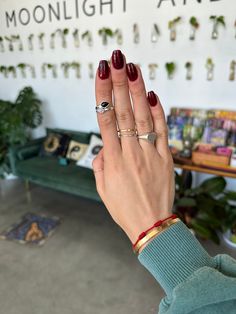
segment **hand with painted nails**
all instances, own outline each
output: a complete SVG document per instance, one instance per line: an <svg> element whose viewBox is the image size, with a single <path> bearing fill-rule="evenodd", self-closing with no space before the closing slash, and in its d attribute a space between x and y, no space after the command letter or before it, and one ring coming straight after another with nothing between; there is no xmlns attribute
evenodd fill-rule
<svg viewBox="0 0 236 314"><path fill-rule="evenodd" d="M96 92L97 114L98 121L104 146L94 161L93 166L98 193L114 220L126 233L132 242L136 240L139 234L150 227L157 221L165 218L171 214L174 197L174 180L173 161L168 146L168 136L164 113L158 97L153 91L146 93L145 87L140 68L132 63L127 64L124 56L121 51L115 50L112 55L110 66L106 60L100 61L96 77Z"/></svg>

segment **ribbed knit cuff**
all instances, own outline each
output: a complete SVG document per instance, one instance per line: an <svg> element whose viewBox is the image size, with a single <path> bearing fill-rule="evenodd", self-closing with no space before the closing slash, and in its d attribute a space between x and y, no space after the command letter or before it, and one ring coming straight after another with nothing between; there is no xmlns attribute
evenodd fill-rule
<svg viewBox="0 0 236 314"><path fill-rule="evenodd" d="M170 227L155 238L142 250L138 257L139 260L155 278L166 292L167 296L171 294L172 290L179 284L192 274L196 270L204 266L216 268L216 263L213 258L208 255L208 254L198 241L192 234L182 221L170 226Z"/></svg>

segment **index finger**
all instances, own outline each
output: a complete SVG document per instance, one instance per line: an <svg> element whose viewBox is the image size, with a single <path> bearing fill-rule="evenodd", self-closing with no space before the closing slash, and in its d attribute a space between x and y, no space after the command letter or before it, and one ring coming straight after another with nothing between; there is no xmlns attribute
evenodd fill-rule
<svg viewBox="0 0 236 314"><path fill-rule="evenodd" d="M113 156L111 155L117 154L121 152L121 148L120 143L117 132L117 127L116 123L115 110L109 110L102 113L97 113L98 122L100 129L104 147L104 159L106 159L106 155ZM95 92L96 94L96 104L98 105L103 102L107 102L112 105L112 82L110 72L110 68L106 60L101 60L97 71Z"/></svg>

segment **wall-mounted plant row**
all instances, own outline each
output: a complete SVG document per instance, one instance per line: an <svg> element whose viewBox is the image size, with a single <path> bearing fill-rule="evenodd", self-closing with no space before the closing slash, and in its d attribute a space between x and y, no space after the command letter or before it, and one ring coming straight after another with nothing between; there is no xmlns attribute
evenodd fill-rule
<svg viewBox="0 0 236 314"><path fill-rule="evenodd" d="M49 47L53 49L60 44L62 48L67 48L67 43L69 36L73 41L75 47L80 48L80 41L84 41L89 47L93 46L93 35L90 30L86 30L80 33L78 27L73 30L66 28L64 29L57 29L49 35ZM0 36L0 52L6 51L7 47L9 51L17 50L21 51L25 50L20 35L11 35L9 36ZM102 45L108 45L110 39L114 38L118 46L123 44L123 34L120 28L113 30L108 27L103 27L98 30L97 34L101 37ZM30 51L31 50L38 48L42 50L45 48L46 34L44 33L40 33L38 34L29 34L26 45ZM219 37L219 33L220 27L226 27L225 17L212 15L208 18L212 25L211 38L215 40ZM177 33L178 25L183 22L183 18L179 16L168 22L168 27L170 34L170 41L175 41L177 38ZM200 27L200 23L196 16L192 16L189 20L189 27L190 29L189 40L195 40L197 31ZM157 23L154 23L151 27L151 33L150 40L152 43L156 43L161 35L160 29ZM137 45L140 41L140 32L138 24L136 22L133 26L133 42ZM233 26L235 30L235 39L236 37L236 19Z"/></svg>
<svg viewBox="0 0 236 314"><path fill-rule="evenodd" d="M74 78L81 79L81 64L78 62L65 62L58 65L58 64L43 63L40 67L40 73L42 78L46 78L48 76L55 78L58 78L59 69L64 77L65 78L69 78L71 74ZM15 66L0 66L0 72L4 78L16 78L20 74L20 78L28 78L26 77L36 78L36 70L34 66L29 64L21 63ZM206 73L206 79L211 82L214 78L214 73L215 65L212 59L208 58L205 63ZM172 61L165 63L165 67L168 79L170 80L174 79L177 69L177 63ZM157 62L148 64L149 76L149 80L155 80L157 72L158 66ZM185 76L186 80L192 80L193 76L193 63L189 61L184 64L186 72ZM228 77L229 81L235 81L236 65L236 60L231 60L229 68L229 75ZM94 76L94 67L93 63L88 63L88 77L92 79Z"/></svg>

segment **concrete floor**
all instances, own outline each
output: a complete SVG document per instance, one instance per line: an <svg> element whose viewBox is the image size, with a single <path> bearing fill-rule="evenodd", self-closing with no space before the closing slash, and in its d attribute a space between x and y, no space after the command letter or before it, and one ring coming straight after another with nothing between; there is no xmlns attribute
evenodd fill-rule
<svg viewBox="0 0 236 314"><path fill-rule="evenodd" d="M0 313L9 314L140 314L155 313L163 293L161 289L148 272L141 266L131 250L129 241L123 233L112 221L109 215L101 204L44 188L32 184L30 194L25 191L24 185L20 180L0 181L0 232L16 221L27 212L32 212L60 216L63 220L62 224L43 247L32 247L2 240L0 242ZM224 246L219 247L208 242L203 243L211 254L227 253L236 258L236 253L231 251Z"/></svg>

